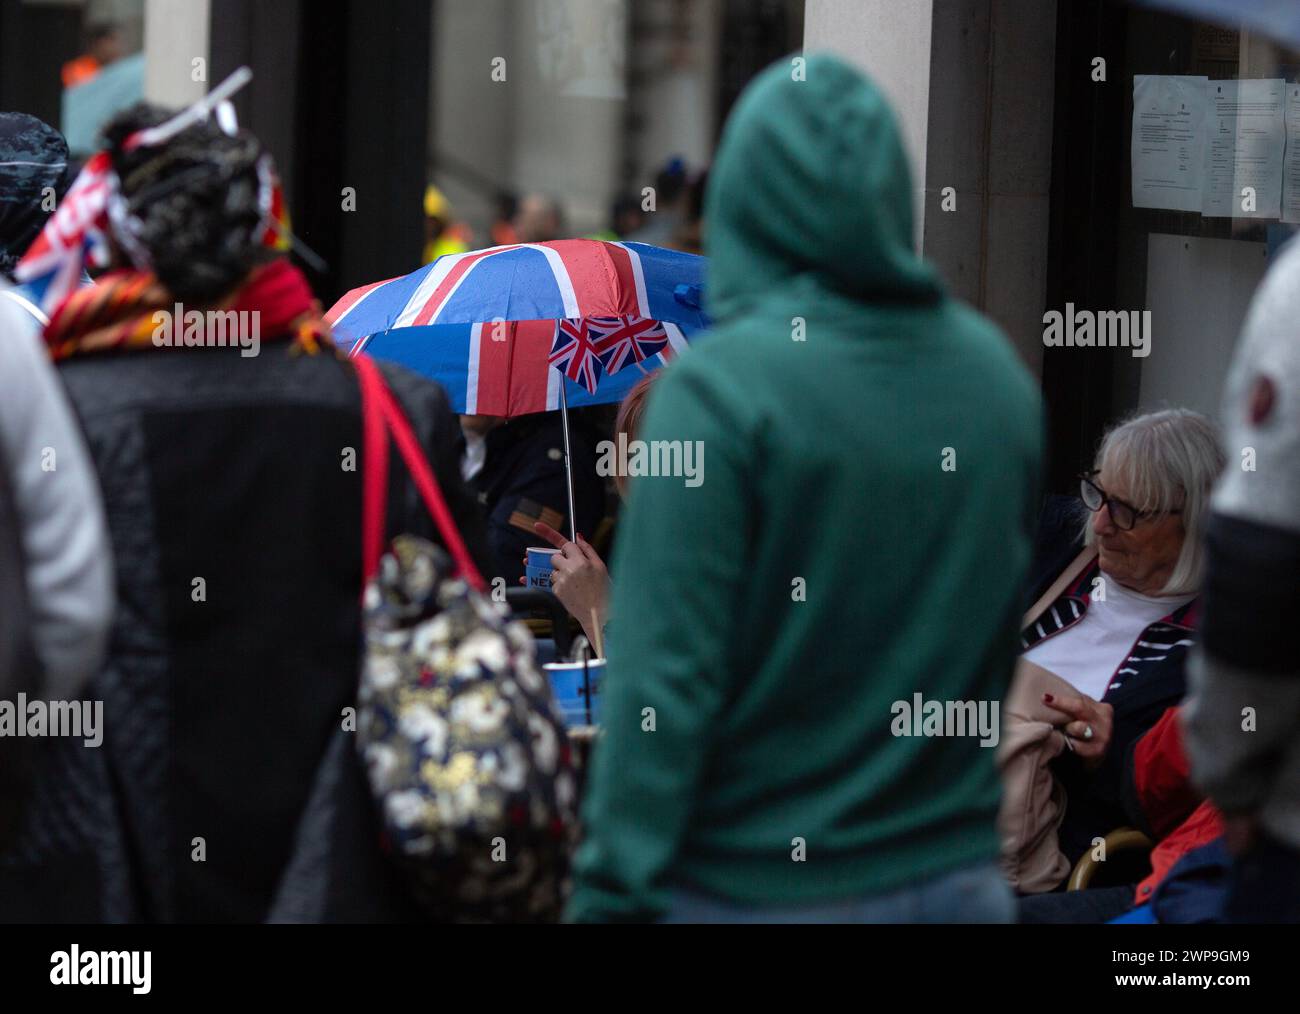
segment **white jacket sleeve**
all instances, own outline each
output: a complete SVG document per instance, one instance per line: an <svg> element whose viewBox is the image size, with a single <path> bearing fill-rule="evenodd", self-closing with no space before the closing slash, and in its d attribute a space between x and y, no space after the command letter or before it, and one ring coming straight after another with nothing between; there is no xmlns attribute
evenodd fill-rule
<svg viewBox="0 0 1300 1014"><path fill-rule="evenodd" d="M43 695L52 700L78 696L104 658L114 607L112 558L98 482L71 405L35 330L35 321L8 297L0 297L0 434L20 525L33 627L32 639L44 671Z"/></svg>

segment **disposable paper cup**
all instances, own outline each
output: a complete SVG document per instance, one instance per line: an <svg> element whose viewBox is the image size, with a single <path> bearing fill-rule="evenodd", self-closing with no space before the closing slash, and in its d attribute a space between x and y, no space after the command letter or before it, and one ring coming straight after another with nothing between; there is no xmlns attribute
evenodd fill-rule
<svg viewBox="0 0 1300 1014"><path fill-rule="evenodd" d="M526 587L551 589L552 557L559 551L554 548L530 547L526 551Z"/></svg>
<svg viewBox="0 0 1300 1014"><path fill-rule="evenodd" d="M598 725L601 720L601 693L606 663L604 659L595 659L588 662L549 663L544 665L557 703L563 715L566 726L575 727Z"/></svg>
<svg viewBox="0 0 1300 1014"><path fill-rule="evenodd" d="M530 547L526 550L527 556L527 565L535 567L544 567L549 568L551 565L551 557L560 550L550 547Z"/></svg>

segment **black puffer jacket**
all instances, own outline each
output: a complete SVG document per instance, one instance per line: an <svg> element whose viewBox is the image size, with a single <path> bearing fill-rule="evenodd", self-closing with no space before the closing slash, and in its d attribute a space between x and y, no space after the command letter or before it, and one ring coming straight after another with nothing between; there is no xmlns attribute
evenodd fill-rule
<svg viewBox="0 0 1300 1014"><path fill-rule="evenodd" d="M164 349L70 360L61 369L99 473L117 565L118 603L109 661L89 693L104 703L104 744L99 750L60 740L39 789L26 839L7 874L26 883L26 917L158 921L256 921L265 917L290 856L296 829L323 754L355 692L359 662L361 435L358 388L351 368L331 355L294 354L285 343L265 342L258 357L241 358L238 349ZM383 370L420 437L472 552L481 560L481 525L459 479L460 430L440 388L399 368ZM390 471L389 530L432 534L432 526L395 453Z"/></svg>

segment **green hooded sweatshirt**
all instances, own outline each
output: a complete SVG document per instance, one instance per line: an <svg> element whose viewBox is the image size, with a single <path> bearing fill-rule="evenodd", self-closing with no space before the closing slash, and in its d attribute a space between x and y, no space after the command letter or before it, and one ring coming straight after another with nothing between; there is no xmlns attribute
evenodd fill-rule
<svg viewBox="0 0 1300 1014"><path fill-rule="evenodd" d="M707 304L717 327L655 382L640 437L653 453L657 441L695 441L694 476L633 474L615 556L603 732L592 758L570 920L648 919L667 910L671 888L682 887L746 906L790 906L867 897L995 859L998 786L993 747L973 728L965 735L918 735L928 702L986 702L1000 700L1012 670L1039 478L1042 420L1037 388L996 326L944 294L934 271L913 253L912 184L898 128L880 91L832 56L815 56L797 81L788 62L767 70L742 97L725 130L706 196Z"/></svg>

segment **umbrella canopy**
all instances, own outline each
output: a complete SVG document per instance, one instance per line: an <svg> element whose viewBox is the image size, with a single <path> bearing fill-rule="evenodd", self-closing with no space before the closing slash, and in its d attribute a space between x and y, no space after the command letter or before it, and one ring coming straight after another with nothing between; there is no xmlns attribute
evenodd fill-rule
<svg viewBox="0 0 1300 1014"><path fill-rule="evenodd" d="M394 328L451 323L468 324L501 321L550 320L629 316L700 328L707 324L698 300L706 263L703 257L641 244L575 239L532 244L515 244L444 256L413 273L350 290L326 314L337 339L345 344Z"/></svg>
<svg viewBox="0 0 1300 1014"><path fill-rule="evenodd" d="M1295 0L1141 0L1146 5L1165 9L1191 17L1225 24L1231 27L1246 27L1259 31L1292 48L1300 48L1300 3Z"/></svg>
<svg viewBox="0 0 1300 1014"><path fill-rule="evenodd" d="M327 313L337 343L351 355L363 352L404 365L443 384L457 413L514 416L560 408L567 402L575 407L620 401L641 376L684 349L690 337L708 325L699 303L706 260L702 257L640 244L578 239L503 246L443 257L409 275L357 288L344 295Z"/></svg>
<svg viewBox="0 0 1300 1014"><path fill-rule="evenodd" d="M563 399L573 408L620 402L645 372L653 371L682 350L697 331L671 324L661 325L669 340L659 351L615 373L601 372L594 393L549 364L558 328L555 320L479 324L454 324L399 328L371 336L364 343L341 340L341 345L406 367L443 385L455 413L511 417L560 409Z"/></svg>

